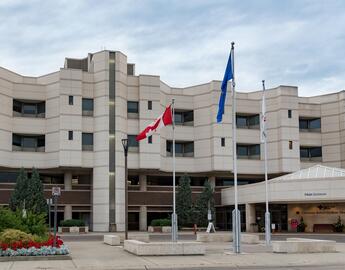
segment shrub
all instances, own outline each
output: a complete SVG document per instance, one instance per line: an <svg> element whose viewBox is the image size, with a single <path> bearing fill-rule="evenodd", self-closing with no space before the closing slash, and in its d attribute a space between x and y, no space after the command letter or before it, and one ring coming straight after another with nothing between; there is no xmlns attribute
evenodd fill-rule
<svg viewBox="0 0 345 270"><path fill-rule="evenodd" d="M65 227L75 227L73 226L78 227L85 226L85 224L84 220L76 219L68 219L70 220L65 220L60 222L60 226Z"/></svg>
<svg viewBox="0 0 345 270"><path fill-rule="evenodd" d="M151 221L151 226L171 226L171 220L169 219L155 219Z"/></svg>
<svg viewBox="0 0 345 270"><path fill-rule="evenodd" d="M342 222L340 217L339 215L337 221L334 225L333 223L336 232L343 232L345 226Z"/></svg>
<svg viewBox="0 0 345 270"><path fill-rule="evenodd" d="M12 243L20 241L24 243L28 243L33 240L33 238L31 234L28 234L22 231L14 229L7 229L1 233L0 236L0 242L3 244L12 244Z"/></svg>
<svg viewBox="0 0 345 270"><path fill-rule="evenodd" d="M28 211L25 218L24 218L20 209L14 212L7 208L0 208L0 233L6 229L15 229L23 231L29 234L43 235L47 232L46 219L46 214L44 213L40 214L36 214L32 212Z"/></svg>
<svg viewBox="0 0 345 270"><path fill-rule="evenodd" d="M308 226L304 223L303 217L301 217L300 222L297 226L297 232L305 232L305 228Z"/></svg>
<svg viewBox="0 0 345 270"><path fill-rule="evenodd" d="M46 219L46 213L36 214L32 212L27 212L27 214L25 218L21 216L20 210L15 213L20 216L19 217L21 220L22 226L22 230L28 233L33 234L39 235L41 236L46 234L47 230Z"/></svg>
<svg viewBox="0 0 345 270"><path fill-rule="evenodd" d="M7 208L1 207L0 208L0 233L6 229L10 228L15 229L22 229L22 224L20 219L16 214L16 213Z"/></svg>

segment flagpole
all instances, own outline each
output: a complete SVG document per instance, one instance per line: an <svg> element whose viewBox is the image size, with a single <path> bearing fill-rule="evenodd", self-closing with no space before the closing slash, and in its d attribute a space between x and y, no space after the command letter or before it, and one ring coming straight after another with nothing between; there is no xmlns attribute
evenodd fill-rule
<svg viewBox="0 0 345 270"><path fill-rule="evenodd" d="M240 235L241 231L241 227L240 212L238 208L238 194L237 185L238 187L237 178L237 155L236 120L236 99L235 82L234 59L234 41L231 44L232 74L233 72L232 85L232 117L233 115L232 124L233 149L233 163L234 185L235 208L232 213L233 239L233 249L235 253L240 253L241 236Z"/></svg>
<svg viewBox="0 0 345 270"><path fill-rule="evenodd" d="M265 80L262 80L263 89L262 106L262 117L261 121L265 121L262 124L263 128L262 135L264 143L264 160L265 180L265 190L266 202L265 223L265 238L266 246L269 246L271 241L271 229L270 224L271 224L270 220L270 216L268 200L268 174L267 169L268 171L267 160L267 143L266 122L266 112L265 91Z"/></svg>
<svg viewBox="0 0 345 270"><path fill-rule="evenodd" d="M176 205L176 194L175 190L176 182L175 177L176 177L175 173L176 169L175 162L175 117L174 119L175 111L175 99L172 99L172 114L173 126L172 124L173 132L173 206L172 225L172 241L175 242L177 241L177 224Z"/></svg>

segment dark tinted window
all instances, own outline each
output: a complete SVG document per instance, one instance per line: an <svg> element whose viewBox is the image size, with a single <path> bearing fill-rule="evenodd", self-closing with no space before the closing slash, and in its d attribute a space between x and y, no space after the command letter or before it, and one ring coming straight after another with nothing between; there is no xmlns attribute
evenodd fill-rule
<svg viewBox="0 0 345 270"><path fill-rule="evenodd" d="M136 139L136 135L128 135L128 147L139 147L139 143Z"/></svg>
<svg viewBox="0 0 345 270"><path fill-rule="evenodd" d="M175 142L175 152L176 156L181 157L192 157L194 154L194 142ZM166 149L170 156L171 155L173 154L173 146L172 141L167 141L166 144Z"/></svg>
<svg viewBox="0 0 345 270"><path fill-rule="evenodd" d="M194 115L193 111L176 111L175 109L174 120L176 125L192 125L194 120Z"/></svg>
<svg viewBox="0 0 345 270"><path fill-rule="evenodd" d="M321 127L321 119L319 118L315 119L310 120L309 128L312 129L320 129Z"/></svg>
<svg viewBox="0 0 345 270"><path fill-rule="evenodd" d="M87 151L92 151L93 149L93 134L91 133L82 133L82 150Z"/></svg>
<svg viewBox="0 0 345 270"><path fill-rule="evenodd" d="M69 96L69 105L73 105L74 101L73 103L73 96Z"/></svg>
<svg viewBox="0 0 345 270"><path fill-rule="evenodd" d="M0 183L15 183L17 178L17 173L15 172L0 172Z"/></svg>
<svg viewBox="0 0 345 270"><path fill-rule="evenodd" d="M148 143L151 144L152 144L152 136L149 136L148 139Z"/></svg>
<svg viewBox="0 0 345 270"><path fill-rule="evenodd" d="M300 118L299 121L299 129L303 131L307 131L318 132L321 130L321 120L320 118L308 119L304 118Z"/></svg>
<svg viewBox="0 0 345 270"><path fill-rule="evenodd" d="M152 110L152 101L148 101L148 110Z"/></svg>
<svg viewBox="0 0 345 270"><path fill-rule="evenodd" d="M68 134L68 138L69 140L73 140L73 131L69 131Z"/></svg>
<svg viewBox="0 0 345 270"><path fill-rule="evenodd" d="M292 118L292 110L288 110L288 118Z"/></svg>
<svg viewBox="0 0 345 270"><path fill-rule="evenodd" d="M256 145L237 145L237 152L238 158L258 159L260 159L260 145L258 144L254 144Z"/></svg>
<svg viewBox="0 0 345 270"><path fill-rule="evenodd" d="M237 114L236 117L236 124L237 128L259 128L260 122L259 114L251 115L243 115Z"/></svg>
<svg viewBox="0 0 345 270"><path fill-rule="evenodd" d="M38 152L44 151L45 144L45 135L33 136L23 135L17 134L13 134L12 136L12 140L13 150L16 151L34 151L32 152L40 151Z"/></svg>
<svg viewBox="0 0 345 270"><path fill-rule="evenodd" d="M91 99L83 98L82 101L82 110L84 115L85 113L83 112L87 112L88 115L90 113L88 112L93 112L94 108L94 103L93 99Z"/></svg>
<svg viewBox="0 0 345 270"><path fill-rule="evenodd" d="M224 147L225 147L225 138L221 138L221 146Z"/></svg>
<svg viewBox="0 0 345 270"><path fill-rule="evenodd" d="M130 113L138 113L139 111L139 107L138 109L139 105L138 102L132 101L128 101L127 104L127 112Z"/></svg>

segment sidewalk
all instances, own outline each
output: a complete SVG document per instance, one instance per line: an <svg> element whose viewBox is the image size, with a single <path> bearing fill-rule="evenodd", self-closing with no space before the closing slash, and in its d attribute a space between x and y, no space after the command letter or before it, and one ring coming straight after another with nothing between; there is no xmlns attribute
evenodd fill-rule
<svg viewBox="0 0 345 270"><path fill-rule="evenodd" d="M261 266L266 267L293 266L309 266L316 265L320 266L335 265L345 265L345 244L337 244L338 253L310 254L274 254L265 247L263 243L256 245L242 245L243 253L238 255L232 253L231 243L211 243L207 244L207 251L205 256L167 256L157 257L153 256L139 257L128 253L121 247L109 246L97 241L81 241L79 242L66 242L71 251L72 260L68 261L39 261L17 262L4 262L0 263L0 270L61 269L156 269L193 268L198 269L218 267L218 268L253 267Z"/></svg>

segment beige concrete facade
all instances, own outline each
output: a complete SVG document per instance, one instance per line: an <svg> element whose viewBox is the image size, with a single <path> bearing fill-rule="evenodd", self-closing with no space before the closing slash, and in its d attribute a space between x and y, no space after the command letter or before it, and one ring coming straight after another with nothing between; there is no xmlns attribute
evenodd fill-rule
<svg viewBox="0 0 345 270"><path fill-rule="evenodd" d="M216 117L221 81L213 81L205 84L183 88L174 88L161 81L159 76L127 74L127 57L120 52L102 51L88 55L85 59L66 59L65 66L56 72L38 77L25 77L0 67L0 167L2 171L35 167L41 170L62 170L65 176L65 189L69 191L72 174L80 170L87 169L92 171L92 187L91 206L93 231L124 230L124 174L124 159L121 139L129 135L135 135L155 119L174 98L177 110L194 112L192 124L176 126L176 140L183 142L194 142L193 155L176 158L176 169L178 173L185 173L208 178L213 186L217 186L217 177L232 177L232 123L230 94L226 103L225 114L222 124L216 124ZM269 174L273 176L285 174L320 163L330 166L345 168L345 92L307 98L298 96L298 87L280 86L276 88L267 90L266 100L267 108ZM153 135L151 144L146 140L141 141L136 151L130 151L128 162L130 173L139 175L139 189L131 192L150 192L146 176L150 174L159 175L171 175L172 167L172 157L167 153L166 146L167 140L172 140L172 128L168 127ZM12 134L45 135L45 143L44 152L13 151ZM263 150L257 158L242 158L238 160L238 175L244 179L263 179ZM260 113L261 91L247 93L237 93L237 113L243 115L256 115ZM13 100L28 101L45 101L45 118L21 117L14 115L13 108ZM256 128L237 128L237 143L243 145L260 145L260 130ZM309 147L313 146L322 147L322 161L300 161L300 146ZM317 132L300 132L299 127L299 117L312 118L321 118L321 130ZM145 205L133 203L133 210L138 212L141 231L148 225L145 217L152 205L149 200ZM93 133L93 150L82 151L82 133ZM88 116L83 115L82 106L82 98L93 99L93 114ZM138 112L134 117L127 112L127 101L139 102ZM71 217L71 205L65 205L65 217ZM68 139L69 131L73 131L73 140ZM73 95L73 105L69 105L69 97ZM152 105L152 110L147 109L149 100ZM287 111L291 109L291 119ZM161 203L162 207L171 206ZM225 143L222 147L222 137Z"/></svg>

